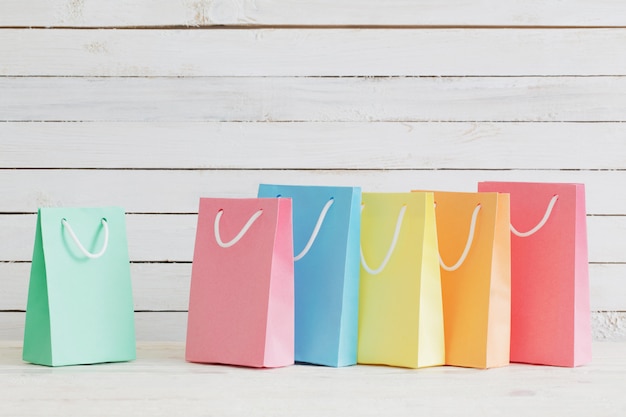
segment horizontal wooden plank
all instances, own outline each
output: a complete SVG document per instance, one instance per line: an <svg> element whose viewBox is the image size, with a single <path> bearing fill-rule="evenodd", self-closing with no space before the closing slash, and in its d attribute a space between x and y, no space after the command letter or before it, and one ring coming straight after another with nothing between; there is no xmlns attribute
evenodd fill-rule
<svg viewBox="0 0 626 417"><path fill-rule="evenodd" d="M191 263L133 263L130 267L132 280L134 304L135 310L144 311L187 311L188 305L191 271ZM0 294L0 310L25 310L28 293L28 284L30 273L30 263L0 263L0 278L3 290ZM610 267L606 274L617 275ZM626 284L626 275L623 280Z"/></svg>
<svg viewBox="0 0 626 417"><path fill-rule="evenodd" d="M607 340L616 340L626 341L626 312L621 311L619 312L608 312L592 314L592 327L594 340L602 341Z"/></svg>
<svg viewBox="0 0 626 417"><path fill-rule="evenodd" d="M284 78L280 77L118 78L60 78L0 77L0 121L181 121L186 122L209 121L262 121L347 122L398 121L402 122L445 121L579 122L626 121L626 77L376 77L372 78L310 77ZM181 137L180 132L171 132L174 137Z"/></svg>
<svg viewBox="0 0 626 417"><path fill-rule="evenodd" d="M149 264L131 264L131 271L135 309L143 311L187 311L188 305L191 271L191 264L151 263ZM626 292L626 264L591 264L589 268L590 280L590 292L591 310L596 311L626 311L626 300L623 296ZM0 310L25 310L26 306L28 287L28 279L30 272L30 263L0 263L0 276L2 280L3 290L0 294Z"/></svg>
<svg viewBox="0 0 626 417"><path fill-rule="evenodd" d="M463 26L467 25L490 26L626 26L626 5L618 0L606 0L591 2L584 0L527 0L523 2L512 0L480 0L469 2L462 0L449 0L438 2L427 0L387 0L382 8L378 0L308 0L304 2L290 2L275 0L223 0L201 1L173 0L109 0L105 2L94 0L71 1L63 0L3 0L0 10L0 26L85 27L190 26L235 25L251 26L260 25L339 25L422 25Z"/></svg>
<svg viewBox="0 0 626 417"><path fill-rule="evenodd" d="M626 52L620 47L626 43L626 29L366 29L285 29L181 30L85 30L78 33L69 29L5 29L0 31L0 56L13 57L0 63L0 75L13 76L497 76L626 75Z"/></svg>
<svg viewBox="0 0 626 417"><path fill-rule="evenodd" d="M431 189L474 192L479 181L572 182L586 184L587 213L594 215L626 215L626 194L619 191L619 184L626 184L626 170L603 171L571 170L459 170L455 169L397 170L364 169L360 170L239 170L60 170L0 169L0 195L11 197L0 199L0 213L35 213L38 207L65 206L99 206L116 205L124 207L128 213L197 213L199 197L255 197L259 183L295 184L308 185L340 185L361 186L364 191L406 192L412 189ZM351 150L334 146L338 155L342 152L350 159ZM388 150L382 140L378 146L381 155ZM274 152L269 149L258 155L265 155ZM80 160L81 154L69 154Z"/></svg>
<svg viewBox="0 0 626 417"><path fill-rule="evenodd" d="M138 341L167 341L186 342L187 312L143 312L135 313L136 337ZM626 312L592 312L592 328L594 340L611 341L626 341ZM0 312L0 340L20 341L23 339L25 314L21 312Z"/></svg>
<svg viewBox="0 0 626 417"><path fill-rule="evenodd" d="M626 311L626 299L623 294L626 294L626 264L592 264L589 266L590 282L590 293L591 309L595 311Z"/></svg>
<svg viewBox="0 0 626 417"><path fill-rule="evenodd" d="M184 342L186 337L187 312L136 312L135 317L136 337L137 341L171 341ZM25 314L20 312L0 312L0 340L23 340L25 318Z"/></svg>
<svg viewBox="0 0 626 417"><path fill-rule="evenodd" d="M192 262L196 230L197 215L128 215L127 220L129 251L131 261L149 261L153 262L166 261ZM590 262L603 263L626 262L626 253L623 236L626 235L626 216L592 216L587 218ZM0 215L0 227L4 237L0 242L0 261L31 261L36 221L36 215Z"/></svg>
<svg viewBox="0 0 626 417"><path fill-rule="evenodd" d="M626 144L622 123L457 123L331 122L276 123L160 122L27 123L10 122L0 124L1 147L0 168L192 168L357 169L423 169L428 168L481 169L625 169ZM571 143L576 143L576 152L570 152Z"/></svg>
<svg viewBox="0 0 626 417"><path fill-rule="evenodd" d="M129 245L129 253L132 261L192 261L196 224L196 215L167 216L151 215L128 215L127 220L127 233ZM32 258L36 220L36 215L20 215L8 216L0 216L0 229L4 229L3 238L0 242L0 261L26 261Z"/></svg>
<svg viewBox="0 0 626 417"><path fill-rule="evenodd" d="M626 240L623 239L626 234L626 216L620 216L616 217L608 216L602 216L600 217L588 217L587 221L588 233L588 257L591 262L626 262Z"/></svg>

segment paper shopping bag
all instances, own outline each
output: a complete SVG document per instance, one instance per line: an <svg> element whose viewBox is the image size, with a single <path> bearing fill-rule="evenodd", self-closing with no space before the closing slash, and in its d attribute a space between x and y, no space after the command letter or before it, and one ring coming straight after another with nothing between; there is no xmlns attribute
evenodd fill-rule
<svg viewBox="0 0 626 417"><path fill-rule="evenodd" d="M235 199L201 198L200 203L192 271L186 344L186 360L193 362L216 363L254 367L278 367L294 364L294 273L291 199Z"/></svg>
<svg viewBox="0 0 626 417"><path fill-rule="evenodd" d="M512 298L511 361L527 363L571 367L591 362L591 330L586 223L585 192L583 184L484 182L478 185L479 190L508 192L511 196Z"/></svg>
<svg viewBox="0 0 626 417"><path fill-rule="evenodd" d="M361 281L359 311L358 363L369 364L380 364L411 368L419 368L444 364L444 338L441 284L437 250L437 237L432 193L363 193L361 229Z"/></svg>
<svg viewBox="0 0 626 417"><path fill-rule="evenodd" d="M294 186L261 184L259 188L259 197L285 197L293 199L293 228L295 271L295 361L336 367L356 364L358 316L360 213L361 192L359 187Z"/></svg>
<svg viewBox="0 0 626 417"><path fill-rule="evenodd" d="M103 208L41 208L38 212L27 305L23 350L23 360L37 364L54 366L126 361L135 359L134 313L124 212L121 208L107 207Z"/></svg>
<svg viewBox="0 0 626 417"><path fill-rule="evenodd" d="M511 290L510 271L509 196L505 194L488 193L434 192L442 283L446 349L446 364L466 367L485 368L509 365Z"/></svg>

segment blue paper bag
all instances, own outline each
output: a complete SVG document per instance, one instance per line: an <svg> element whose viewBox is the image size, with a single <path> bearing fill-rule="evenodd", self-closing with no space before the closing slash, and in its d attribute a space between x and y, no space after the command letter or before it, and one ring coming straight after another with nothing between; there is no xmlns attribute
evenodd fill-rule
<svg viewBox="0 0 626 417"><path fill-rule="evenodd" d="M295 361L337 367L357 364L358 303L360 260L359 252L360 236L360 214L361 192L360 187L293 186L260 184L258 197L283 197L292 199L293 211L295 278Z"/></svg>

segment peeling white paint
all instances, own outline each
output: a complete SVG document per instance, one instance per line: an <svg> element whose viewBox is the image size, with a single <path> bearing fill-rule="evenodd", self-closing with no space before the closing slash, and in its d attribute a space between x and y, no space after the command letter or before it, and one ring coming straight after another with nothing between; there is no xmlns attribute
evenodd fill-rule
<svg viewBox="0 0 626 417"><path fill-rule="evenodd" d="M592 321L593 339L597 341L626 341L626 312L618 312L614 311L612 312L594 312L592 315Z"/></svg>
<svg viewBox="0 0 626 417"><path fill-rule="evenodd" d="M238 22L242 7L239 1L235 0L219 0L211 2L209 10L209 17L212 22L218 24L234 24Z"/></svg>
<svg viewBox="0 0 626 417"><path fill-rule="evenodd" d="M65 8L65 16L63 20L66 24L70 25L74 25L78 24L83 23L84 19L84 14L85 0L69 0Z"/></svg>
<svg viewBox="0 0 626 417"><path fill-rule="evenodd" d="M241 2L237 0L193 0L185 3L192 15L192 20L191 25L198 26L230 24L237 24L241 23L243 14L243 6Z"/></svg>
<svg viewBox="0 0 626 417"><path fill-rule="evenodd" d="M106 43L97 41L95 41L84 45L84 49L93 54L104 54L108 53L108 48Z"/></svg>
<svg viewBox="0 0 626 417"><path fill-rule="evenodd" d="M192 21L189 23L194 26L201 26L209 24L210 22L208 15L208 8L210 4L210 0L199 0L195 1L192 1L184 3L189 9L192 15Z"/></svg>

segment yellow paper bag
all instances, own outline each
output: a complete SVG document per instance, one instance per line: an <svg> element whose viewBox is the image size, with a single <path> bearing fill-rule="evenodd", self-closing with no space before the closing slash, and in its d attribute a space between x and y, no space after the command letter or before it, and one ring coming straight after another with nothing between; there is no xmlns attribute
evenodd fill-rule
<svg viewBox="0 0 626 417"><path fill-rule="evenodd" d="M511 282L510 251L510 206L508 194L487 193L434 192L441 268L446 346L446 364L466 367L487 368L509 365L510 353Z"/></svg>
<svg viewBox="0 0 626 417"><path fill-rule="evenodd" d="M432 193L363 193L362 198L361 243L361 272L360 281L358 354L357 362L363 364L380 364L411 368L443 365L445 357L441 284L438 260L436 226Z"/></svg>

